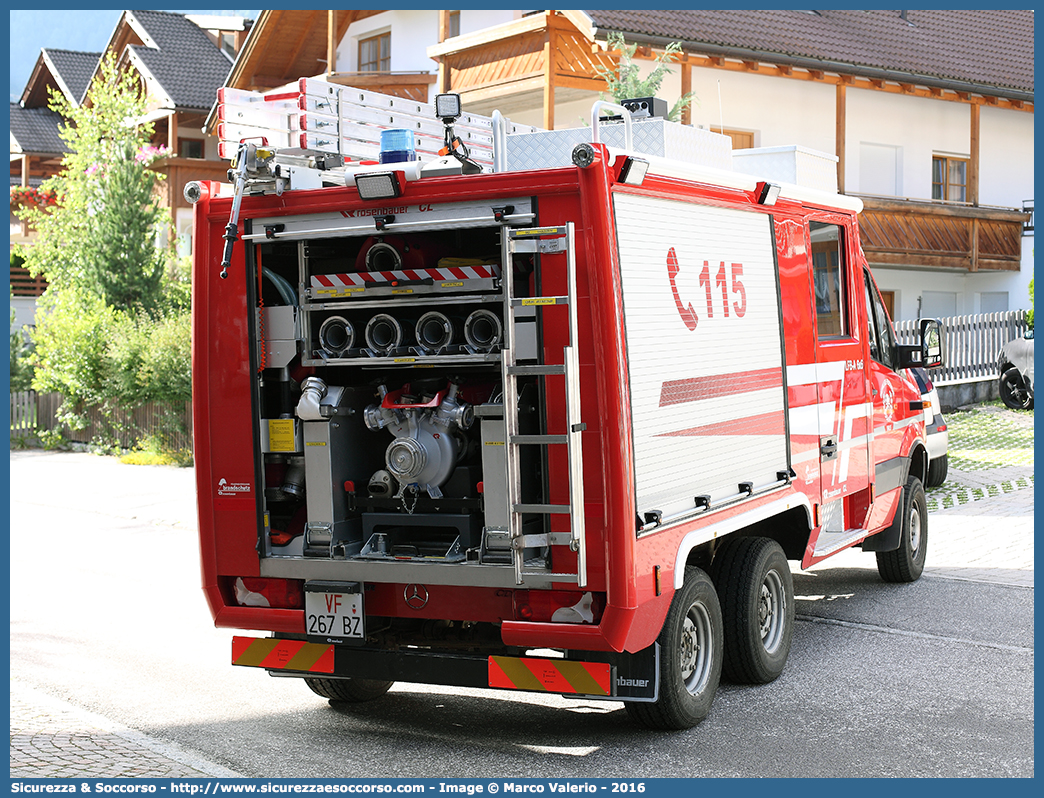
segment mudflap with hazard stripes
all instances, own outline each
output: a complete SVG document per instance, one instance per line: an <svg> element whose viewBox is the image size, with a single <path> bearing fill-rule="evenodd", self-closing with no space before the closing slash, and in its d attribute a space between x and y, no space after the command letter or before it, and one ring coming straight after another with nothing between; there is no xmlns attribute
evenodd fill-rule
<svg viewBox="0 0 1044 798"><path fill-rule="evenodd" d="M593 663L556 659L528 657L489 656L488 661L488 687L505 689L612 697L613 693L613 667L608 663Z"/></svg>
<svg viewBox="0 0 1044 798"><path fill-rule="evenodd" d="M274 670L302 671L312 674L329 674L334 672L334 646L325 644L308 643L303 641L272 638L257 639L235 636L232 642L232 663L236 665L258 667Z"/></svg>
<svg viewBox="0 0 1044 798"><path fill-rule="evenodd" d="M655 701L658 695L658 645L636 654L577 651L567 652L565 658L520 657L412 649L388 650L326 644L278 638L233 637L232 660L234 665L264 668L273 676L364 678L452 686L505 689L560 694L564 696L631 701Z"/></svg>

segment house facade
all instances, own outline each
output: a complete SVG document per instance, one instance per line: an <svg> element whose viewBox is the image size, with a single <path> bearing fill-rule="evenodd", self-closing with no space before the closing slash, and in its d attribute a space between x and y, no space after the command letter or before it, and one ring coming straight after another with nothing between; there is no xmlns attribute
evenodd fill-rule
<svg viewBox="0 0 1044 798"><path fill-rule="evenodd" d="M862 246L895 320L1029 308L1028 284L1033 274L1032 206L1033 202L1033 12L1024 11L648 11L598 10L496 11L342 10L338 11L266 11L261 14L229 76L230 87L268 91L307 75L427 102L438 92L458 92L468 110L489 115L496 108L516 122L552 129L585 125L605 86L597 69L613 66L618 55L607 49L606 39L614 30L639 47L635 58L646 75L668 42L679 42L683 53L658 93L669 104L690 90L697 98L680 121L730 135L735 149L798 145L836 157L837 189L863 198ZM217 121L212 110L206 129L212 132Z"/></svg>
<svg viewBox="0 0 1044 798"><path fill-rule="evenodd" d="M461 92L466 107L484 114L496 107L519 123L571 128L589 119L595 93L567 68L590 59L582 43L598 48L614 30L639 47L636 58L646 75L668 42L680 42L683 53L658 93L670 105L683 93L694 91L697 99L681 121L731 135L734 149L798 144L837 157L837 189L863 198L862 247L896 320L1029 308L1028 284L1033 274L1033 237L1028 227L1033 200L1033 13L1026 11L601 11L543 12L475 34L447 39L427 49L446 77L443 89Z"/></svg>
<svg viewBox="0 0 1044 798"><path fill-rule="evenodd" d="M137 73L146 94L146 112L142 120L154 124L153 144L167 148L170 155L153 163L151 168L166 176L162 184L163 203L170 211L176 251L182 257L191 253L192 207L184 198L184 185L194 180L226 180L228 164L218 158L216 139L203 131L204 123L220 87L224 85L237 53L247 38L252 21L239 17L185 15L160 11L124 11L102 54L114 53L119 67Z"/></svg>
<svg viewBox="0 0 1044 798"><path fill-rule="evenodd" d="M64 120L48 108L50 90L59 91L74 108L80 105L99 58L99 53L49 49L42 49L19 102L10 102L10 184L12 191L10 212L9 245L12 249L32 243L35 231L15 214L15 205L34 200L33 194L25 191L38 189L44 181L58 172L67 149L58 132ZM37 299L46 288L46 282L40 277L33 278L26 267L12 263L10 270L11 305L15 312L12 330L33 324Z"/></svg>
<svg viewBox="0 0 1044 798"><path fill-rule="evenodd" d="M203 131L203 124L216 96L249 32L251 21L240 17L187 15L152 11L124 11L102 53L43 49L18 103L10 103L12 203L15 199L14 187L34 188L58 172L67 149L58 132L65 121L48 107L50 89L61 92L73 107L90 102L88 91L103 55L112 52L121 68L135 72L147 97L147 111L142 120L154 123L153 145L167 147L170 155L153 163L152 168L167 177L161 184L162 204L169 209L175 249L181 256L191 253L192 209L183 196L185 183L200 179L225 180L228 164L218 158L216 139ZM11 267L11 287L16 315L15 327L34 322L35 300L47 285L40 279L31 279L24 267ZM12 206L10 224L10 246L31 245L36 232L16 217Z"/></svg>

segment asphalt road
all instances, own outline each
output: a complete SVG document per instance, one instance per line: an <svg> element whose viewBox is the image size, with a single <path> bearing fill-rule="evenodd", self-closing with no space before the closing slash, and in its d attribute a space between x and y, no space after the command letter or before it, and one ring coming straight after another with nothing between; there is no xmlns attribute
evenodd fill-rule
<svg viewBox="0 0 1044 798"><path fill-rule="evenodd" d="M620 704L481 690L443 690L400 683L381 701L358 706L330 705L297 681L229 665L231 630L214 630L199 587L192 470L126 466L111 458L34 451L11 453L11 678L243 774L258 777L493 777L900 776L1033 776L1033 589L1012 585L927 576L913 585L886 585L877 578L872 555L853 554L795 577L799 618L788 668L775 683L759 687L722 686L710 716L699 727L682 733L653 733L632 727Z"/></svg>

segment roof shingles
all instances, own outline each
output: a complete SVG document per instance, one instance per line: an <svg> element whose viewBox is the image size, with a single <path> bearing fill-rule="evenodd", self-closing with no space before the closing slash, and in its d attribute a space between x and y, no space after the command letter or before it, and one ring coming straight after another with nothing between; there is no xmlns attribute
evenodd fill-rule
<svg viewBox="0 0 1044 798"><path fill-rule="evenodd" d="M209 110L213 104L218 88L222 87L231 67L230 59L214 45L203 30L182 15L158 11L130 11L131 15L138 21L158 48L140 45L129 46L178 108L203 109Z"/></svg>
<svg viewBox="0 0 1044 798"><path fill-rule="evenodd" d="M773 54L786 58L807 59L849 66L854 75L863 67L995 88L1002 97L1004 90L1034 92L1034 22L1032 10L910 10L904 19L898 11L882 10L864 11L835 9L816 12L788 10L727 11L697 10L638 11L604 10L586 11L601 35L613 30L620 31L629 42L668 40L681 42L685 51L699 53L701 44Z"/></svg>
<svg viewBox="0 0 1044 798"><path fill-rule="evenodd" d="M22 108L19 103L14 102L10 104L10 129L13 151L16 143L21 152L28 154L61 154L68 151L58 132L63 121L60 115L46 108Z"/></svg>
<svg viewBox="0 0 1044 798"><path fill-rule="evenodd" d="M78 103L82 101L100 58L101 53L83 52L58 49L45 48L42 53L56 75L68 88L73 100Z"/></svg>

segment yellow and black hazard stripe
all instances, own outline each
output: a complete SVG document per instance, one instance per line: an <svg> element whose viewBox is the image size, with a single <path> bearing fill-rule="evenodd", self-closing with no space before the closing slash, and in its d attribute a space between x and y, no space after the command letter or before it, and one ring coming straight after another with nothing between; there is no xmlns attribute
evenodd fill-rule
<svg viewBox="0 0 1044 798"><path fill-rule="evenodd" d="M498 656L489 656L488 661L488 678L490 687L519 690L604 696L612 696L612 672L609 663L595 663L537 658L521 658Z"/></svg>
<svg viewBox="0 0 1044 798"><path fill-rule="evenodd" d="M259 639L235 636L232 642L232 664L270 669L332 674L334 670L334 645L309 643L302 641L271 638Z"/></svg>

